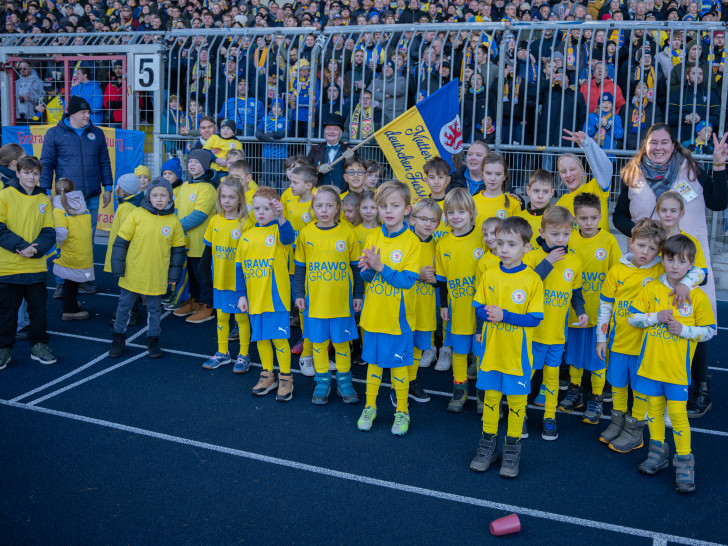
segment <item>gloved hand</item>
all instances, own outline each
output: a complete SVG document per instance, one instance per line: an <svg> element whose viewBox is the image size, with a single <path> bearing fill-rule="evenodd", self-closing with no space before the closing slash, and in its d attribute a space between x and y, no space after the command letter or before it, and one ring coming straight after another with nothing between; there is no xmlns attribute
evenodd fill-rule
<svg viewBox="0 0 728 546"><path fill-rule="evenodd" d="M318 166L318 172L322 174L326 174L330 173L333 169L333 168L330 163L325 163Z"/></svg>
<svg viewBox="0 0 728 546"><path fill-rule="evenodd" d="M353 149L349 148L346 149L346 150L342 152L343 157L348 160L348 159L353 158L355 153Z"/></svg>

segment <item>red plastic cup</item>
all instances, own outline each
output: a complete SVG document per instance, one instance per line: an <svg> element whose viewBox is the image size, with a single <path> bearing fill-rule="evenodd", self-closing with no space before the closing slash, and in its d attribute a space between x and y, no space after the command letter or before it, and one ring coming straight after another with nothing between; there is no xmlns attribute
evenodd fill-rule
<svg viewBox="0 0 728 546"><path fill-rule="evenodd" d="M490 523L490 531L493 536L501 536L520 532L521 528L521 524L517 514L513 513L509 515L498 519Z"/></svg>

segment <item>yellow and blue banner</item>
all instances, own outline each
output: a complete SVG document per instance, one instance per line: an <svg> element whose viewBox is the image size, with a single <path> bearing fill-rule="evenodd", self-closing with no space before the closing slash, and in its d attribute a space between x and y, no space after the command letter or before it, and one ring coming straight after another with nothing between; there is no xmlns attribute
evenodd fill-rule
<svg viewBox="0 0 728 546"><path fill-rule="evenodd" d="M132 173L136 167L142 164L145 133L141 131L127 130L103 127L99 127L104 133L109 153L114 182L123 174ZM35 125L31 126L8 126L2 128L2 144L15 143L23 147L26 153L40 158L43 141L48 130L56 125ZM108 207L99 206L97 229L109 231L113 222L114 214L114 198Z"/></svg>
<svg viewBox="0 0 728 546"><path fill-rule="evenodd" d="M430 191L426 184L423 167L426 162L438 156L446 160L453 169L452 155L460 153L463 149L462 128L459 116L460 108L458 99L459 81L455 80L447 84L378 131L374 136L392 168L397 179L408 184L413 194L413 200L429 195Z"/></svg>

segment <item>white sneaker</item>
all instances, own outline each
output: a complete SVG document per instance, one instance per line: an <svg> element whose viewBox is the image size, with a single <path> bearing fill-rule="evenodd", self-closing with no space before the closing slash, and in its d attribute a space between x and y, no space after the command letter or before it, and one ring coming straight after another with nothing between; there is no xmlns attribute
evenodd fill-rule
<svg viewBox="0 0 728 546"><path fill-rule="evenodd" d="M449 347L442 347L439 353L439 357L436 364L434 368L437 371L446 371L451 369L452 365L452 349Z"/></svg>
<svg viewBox="0 0 728 546"><path fill-rule="evenodd" d="M437 353L435 348L427 350L422 353L421 358L419 363L419 367L422 368L430 367L437 357Z"/></svg>
<svg viewBox="0 0 728 546"><path fill-rule="evenodd" d="M336 364L336 362L332 360L330 360L329 363L329 371L337 371Z"/></svg>
<svg viewBox="0 0 728 546"><path fill-rule="evenodd" d="M669 417L667 408L665 408L664 419L665 427L668 428L673 428L672 425L672 423Z"/></svg>
<svg viewBox="0 0 728 546"><path fill-rule="evenodd" d="M316 372L314 367L313 360L313 356L308 356L304 357L299 357L299 365L302 375L310 377L314 377Z"/></svg>

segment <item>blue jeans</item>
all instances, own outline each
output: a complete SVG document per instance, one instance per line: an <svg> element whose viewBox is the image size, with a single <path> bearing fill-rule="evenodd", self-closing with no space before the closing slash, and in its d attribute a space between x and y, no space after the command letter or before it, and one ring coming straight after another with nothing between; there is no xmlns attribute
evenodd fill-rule
<svg viewBox="0 0 728 546"><path fill-rule="evenodd" d="M99 206L100 202L100 196L99 195L86 199L87 207L91 216L91 221L92 237L95 232L96 227L97 223Z"/></svg>

